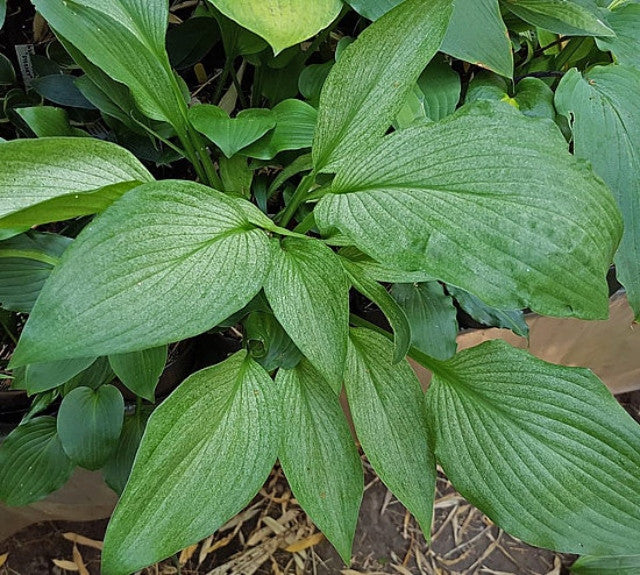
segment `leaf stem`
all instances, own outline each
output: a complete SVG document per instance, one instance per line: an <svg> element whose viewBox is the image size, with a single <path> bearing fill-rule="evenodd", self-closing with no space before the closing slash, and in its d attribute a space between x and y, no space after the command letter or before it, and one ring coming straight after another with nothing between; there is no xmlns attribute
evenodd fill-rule
<svg viewBox="0 0 640 575"><path fill-rule="evenodd" d="M286 207L278 221L278 223L282 228L286 227L299 207L304 201L308 193L315 181L316 175L315 171L312 172L303 177L293 195L290 202Z"/></svg>

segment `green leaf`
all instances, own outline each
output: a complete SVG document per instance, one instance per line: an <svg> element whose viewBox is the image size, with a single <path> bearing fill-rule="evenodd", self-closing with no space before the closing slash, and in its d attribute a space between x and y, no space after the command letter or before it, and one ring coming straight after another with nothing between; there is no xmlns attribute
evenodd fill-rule
<svg viewBox="0 0 640 575"><path fill-rule="evenodd" d="M351 282L358 291L377 305L386 317L394 332L394 342L393 363L397 363L403 359L411 346L412 334L409 321L404 311L389 294L384 286L378 283L366 269L342 257L341 261Z"/></svg>
<svg viewBox="0 0 640 575"><path fill-rule="evenodd" d="M427 283L397 284L392 285L391 294L409 320L412 346L434 358L445 360L450 358L456 353L457 347L456 338L458 334L458 326L456 318L456 310L450 297L445 294L442 286L437 282L425 282Z"/></svg>
<svg viewBox="0 0 640 575"><path fill-rule="evenodd" d="M0 499L10 506L24 506L39 500L61 487L69 478L73 470L74 466L64 452L56 431L56 421L54 417L45 416L32 419L28 422L17 427L0 445Z"/></svg>
<svg viewBox="0 0 640 575"><path fill-rule="evenodd" d="M121 495L129 477L134 460L146 426L146 422L145 418L136 413L136 415L125 417L117 446L114 452L103 468L103 476L107 485L119 495Z"/></svg>
<svg viewBox="0 0 640 575"><path fill-rule="evenodd" d="M7 5L6 4L6 0L0 0L0 29L2 28L5 22Z"/></svg>
<svg viewBox="0 0 640 575"><path fill-rule="evenodd" d="M280 417L285 424L282 428L279 459L294 496L304 510L334 546L346 564L350 562L352 545L364 486L362 465L339 400L325 380L307 361L303 360L295 370L280 370L275 380L279 395Z"/></svg>
<svg viewBox="0 0 640 575"><path fill-rule="evenodd" d="M518 17L532 25L545 29L557 34L572 36L615 36L615 32L610 29L598 16L595 12L575 2L568 0L503 0L505 6Z"/></svg>
<svg viewBox="0 0 640 575"><path fill-rule="evenodd" d="M526 117L505 107L484 102L465 108L447 120L390 134L374 147L357 155L340 169L329 191L320 201L314 211L316 223L324 234L337 229L361 250L378 261L409 270L423 270L438 279L471 292L490 305L506 309L530 309L549 315L603 318L608 316L608 288L605 277L620 236L621 220L608 188L584 165L570 155L560 131L550 122Z"/></svg>
<svg viewBox="0 0 640 575"><path fill-rule="evenodd" d="M457 0L454 4L454 8L451 21L440 49L445 53L465 61L488 69L508 78L513 78L513 55L508 31L502 19L498 0Z"/></svg>
<svg viewBox="0 0 640 575"><path fill-rule="evenodd" d="M621 556L584 556L579 558L570 568L572 573L576 573L580 575L637 575L640 571L640 555L625 555Z"/></svg>
<svg viewBox="0 0 640 575"><path fill-rule="evenodd" d="M82 131L73 129L70 124L66 110L59 108L48 106L31 107L19 108L14 111L21 117L37 137L41 138L46 137L66 136L70 137L82 135Z"/></svg>
<svg viewBox="0 0 640 575"><path fill-rule="evenodd" d="M239 195L246 199L251 198L251 189L254 177L254 170L248 163L248 159L243 156L237 155L230 159L222 155L218 160L220 176L223 186L225 192Z"/></svg>
<svg viewBox="0 0 640 575"><path fill-rule="evenodd" d="M562 552L596 554L623 554L637 552L637 535L640 531L640 428L593 373L588 370L554 365L542 361L499 340L494 340L461 353L448 362L434 366L435 374L427 393L427 405L435 434L436 458L457 490L507 532L530 544Z"/></svg>
<svg viewBox="0 0 640 575"><path fill-rule="evenodd" d="M378 282L389 283L407 283L431 281L433 277L427 273L422 271L409 271L403 270L391 264L382 264L376 261L353 246L348 246L340 249L339 254L342 257L348 259L351 265L356 265Z"/></svg>
<svg viewBox="0 0 640 575"><path fill-rule="evenodd" d="M459 76L443 58L437 58L430 63L418 79L418 85L422 94L424 94L423 101L426 116L434 121L438 121L453 113L460 99L461 91L461 82Z"/></svg>
<svg viewBox="0 0 640 575"><path fill-rule="evenodd" d="M449 292L456 300L462 309L475 320L485 325L490 326L509 329L519 336L528 338L529 334L529 327L526 321L522 310L502 310L488 306L477 297L469 293L449 285L447 288Z"/></svg>
<svg viewBox="0 0 640 575"><path fill-rule="evenodd" d="M221 363L193 374L152 414L125 490L108 526L102 558L102 574L107 575L125 575L165 558L211 534L249 503L267 478L276 460L278 448L278 427L274 403L275 387L267 373L241 351Z"/></svg>
<svg viewBox="0 0 640 575"><path fill-rule="evenodd" d="M272 111L267 109L246 109L239 112L236 118L231 119L225 111L215 105L200 105L192 107L189 111L189 118L192 126L216 144L229 159L239 151L259 139L276 125L276 118Z"/></svg>
<svg viewBox="0 0 640 575"><path fill-rule="evenodd" d="M380 478L417 519L425 536L429 541L433 509L436 475L435 459L430 447L426 413L421 386L407 360L397 364L392 364L392 350L389 342L385 337L365 329L352 329L345 378L345 389L358 438L369 461Z"/></svg>
<svg viewBox="0 0 640 575"><path fill-rule="evenodd" d="M633 66L640 70L640 5L631 3L622 6L607 14L607 23L617 36L608 38L604 37L596 38L596 42L599 48L604 51L610 51L618 64Z"/></svg>
<svg viewBox="0 0 640 575"><path fill-rule="evenodd" d="M84 56L114 79L129 87L140 110L153 119L167 121L177 127L185 124L186 103L177 97L176 80L171 69L165 47L165 37L169 15L167 2L148 2L142 3L130 0L112 0L107 3L96 0L34 0L34 5L55 31L80 50Z"/></svg>
<svg viewBox="0 0 640 575"><path fill-rule="evenodd" d="M4 166L0 174L0 227L8 228L35 225L94 213L104 208L128 190L144 182L152 181L153 177L130 152L112 143L88 138L62 138L53 138L17 140L0 144L0 165Z"/></svg>
<svg viewBox="0 0 640 575"><path fill-rule="evenodd" d="M311 3L306 0L280 0L274 3L268 3L261 0L247 0L241 3L234 0L210 0L213 5L229 18L265 39L271 46L276 54L315 35L319 31L325 28L339 15L343 3L339 0L315 0Z"/></svg>
<svg viewBox="0 0 640 575"><path fill-rule="evenodd" d="M111 368L107 357L99 357L87 368L76 375L66 382L62 390L62 395L65 396L78 387L82 386L97 390L101 385L112 382L115 376Z"/></svg>
<svg viewBox="0 0 640 575"><path fill-rule="evenodd" d="M269 372L281 367L287 369L294 369L303 356L284 329L275 318L272 313L260 312L251 312L244 321L245 335L249 351L254 360L264 367Z"/></svg>
<svg viewBox="0 0 640 575"><path fill-rule="evenodd" d="M53 389L64 384L91 366L94 362L96 358L91 357L87 358L78 358L46 363L33 363L24 367L24 372L22 376L22 387L31 395Z"/></svg>
<svg viewBox="0 0 640 575"><path fill-rule="evenodd" d="M347 0L348 4L361 15L370 20L375 21L399 4L405 0Z"/></svg>
<svg viewBox="0 0 640 575"><path fill-rule="evenodd" d="M0 307L12 311L29 313L33 306L45 282L59 258L72 240L62 236L31 231L11 238L0 243L0 301Z"/></svg>
<svg viewBox="0 0 640 575"><path fill-rule="evenodd" d="M82 231L52 273L32 311L12 360L12 366L90 355L109 355L137 351L192 337L209 329L246 305L260 289L269 266L270 249L266 234L250 225L244 214L233 200L207 187L191 182L170 180L145 184L126 194Z"/></svg>
<svg viewBox="0 0 640 575"><path fill-rule="evenodd" d="M354 43L347 48L329 74L321 93L317 127L313 147L313 158L316 171L333 171L342 164L351 165L351 153L381 138L399 112L423 69L439 48L448 24L452 8L452 0L435 0L427 4L422 0L406 0L367 28Z"/></svg>
<svg viewBox="0 0 640 575"><path fill-rule="evenodd" d="M16 81L16 76L14 68L12 62L4 54L0 53L0 86L9 86L13 85Z"/></svg>
<svg viewBox="0 0 640 575"><path fill-rule="evenodd" d="M253 144L242 150L242 154L246 156L269 161L282 151L303 149L311 147L317 118L317 110L305 102L294 99L288 99L279 103L272 109L272 113L276 120L275 129Z"/></svg>
<svg viewBox="0 0 640 575"><path fill-rule="evenodd" d="M328 247L313 239L304 240L286 237L282 242L272 241L272 265L264 284L264 291L276 317L296 345L338 393L341 387L347 348L349 312L348 283L339 259Z"/></svg>
<svg viewBox="0 0 640 575"><path fill-rule="evenodd" d="M163 346L117 355L110 355L108 359L111 367L116 375L125 386L137 395L153 402L155 398L155 389L166 364L168 349L165 345Z"/></svg>
<svg viewBox="0 0 640 575"><path fill-rule="evenodd" d="M558 111L572 122L574 154L591 162L595 171L610 187L619 205L624 222L624 234L615 260L618 278L627 290L627 296L636 316L640 318L640 203L638 199L640 195L640 102L637 97L640 92L640 70L621 66L594 67L584 77L575 69L570 70L563 78L556 92L556 104ZM604 140L608 145L602 146Z"/></svg>
<svg viewBox="0 0 640 575"><path fill-rule="evenodd" d="M74 463L91 470L96 470L103 466L116 449L122 428L124 412L124 400L119 390L111 385L103 385L94 390L85 386L78 387L65 396L60 406L57 419L57 429L64 451Z"/></svg>

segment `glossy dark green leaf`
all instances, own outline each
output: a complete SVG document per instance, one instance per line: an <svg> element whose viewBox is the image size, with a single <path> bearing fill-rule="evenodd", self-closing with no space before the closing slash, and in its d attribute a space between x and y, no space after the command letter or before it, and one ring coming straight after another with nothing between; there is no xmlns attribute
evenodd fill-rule
<svg viewBox="0 0 640 575"><path fill-rule="evenodd" d="M276 120L275 129L253 144L242 150L242 154L251 157L264 160L272 159L281 152L288 150L296 150L310 148L312 144L317 117L317 110L303 101L292 99L281 101L271 110Z"/></svg>
<svg viewBox="0 0 640 575"><path fill-rule="evenodd" d="M457 347L456 338L458 334L458 326L456 318L456 310L450 297L445 294L442 286L437 282L433 282L406 284L393 284L391 294L406 316L410 325L411 339L411 345L423 352L438 359L448 359L456 353Z"/></svg>
<svg viewBox="0 0 640 575"><path fill-rule="evenodd" d="M109 362L115 374L125 386L139 396L153 402L155 398L155 390L166 363L168 350L166 345L162 346L123 354L109 356Z"/></svg>
<svg viewBox="0 0 640 575"><path fill-rule="evenodd" d="M570 568L572 573L576 573L580 575L637 575L640 571L640 555L624 555L620 556L584 556L578 559Z"/></svg>
<svg viewBox="0 0 640 575"><path fill-rule="evenodd" d="M280 417L283 422L279 455L279 459L294 496L302 507L337 550L346 564L350 562L352 545L363 491L363 475L361 462L338 398L322 376L304 359L295 370L280 370L276 378L280 407Z"/></svg>
<svg viewBox="0 0 640 575"><path fill-rule="evenodd" d="M379 477L416 518L427 540L430 536L436 476L435 458L429 445L429 431L421 386L414 372L406 360L396 364L392 363L392 348L388 339L367 329L352 329L350 333L350 343L345 376L345 387L356 432L367 457Z"/></svg>
<svg viewBox="0 0 640 575"><path fill-rule="evenodd" d="M627 290L627 296L636 316L640 318L640 201L640 110L640 70L621 66L594 67L583 76L575 69L570 70L563 78L556 92L556 104L558 111L571 120L575 155L591 162L595 171L610 187L619 205L625 225L623 238L615 259L618 278Z"/></svg>
<svg viewBox="0 0 640 575"><path fill-rule="evenodd" d="M128 193L85 228L67 251L47 282L30 316L12 360L14 367L36 361L43 362L79 356L120 354L155 347L190 337L206 331L247 304L260 289L269 266L270 248L266 233L252 226L233 200L200 184L184 181L165 181L143 185Z"/></svg>
<svg viewBox="0 0 640 575"><path fill-rule="evenodd" d="M475 65L481 66L508 78L513 77L513 57L511 43L507 29L502 19L498 0L457 0L454 4L454 8L451 21L440 49L445 53Z"/></svg>
<svg viewBox="0 0 640 575"><path fill-rule="evenodd" d="M62 236L31 231L25 234L21 234L0 243L0 307L8 310L26 313L30 312L45 282L61 256L72 240Z"/></svg>
<svg viewBox="0 0 640 575"><path fill-rule="evenodd" d="M427 393L427 406L435 434L436 458L456 489L508 533L530 544L563 552L585 554L628 554L637 551L637 535L640 530L640 428L593 373L585 369L569 368L544 362L499 340L494 340L460 353L450 361L434 366L435 374Z"/></svg>
<svg viewBox="0 0 640 575"><path fill-rule="evenodd" d="M92 62L112 78L129 87L140 109L152 119L169 121L175 126L181 126L185 124L186 103L177 97L176 80L171 69L165 47L165 37L168 21L168 4L164 2L141 3L128 0L113 0L107 3L90 0L35 0L34 5L55 31L80 50Z"/></svg>
<svg viewBox="0 0 640 575"><path fill-rule="evenodd" d="M167 33L166 42L167 50L172 66L179 70L186 70L191 68L201 61L221 38L219 28L215 19L209 16L204 17L196 16L185 21L176 27L170 27Z"/></svg>
<svg viewBox="0 0 640 575"><path fill-rule="evenodd" d="M88 358L78 358L46 363L33 363L25 366L23 374L21 378L23 382L21 386L31 395L53 389L67 382L91 366L94 362L95 358L90 357Z"/></svg>
<svg viewBox="0 0 640 575"><path fill-rule="evenodd" d="M68 74L59 74L57 73L39 77L32 80L30 85L36 93L40 94L45 99L57 105L74 108L91 109L95 108L90 101L86 99L76 86L74 81L75 77Z"/></svg>
<svg viewBox="0 0 640 575"><path fill-rule="evenodd" d="M245 336L249 351L254 360L261 365L268 371L272 371L278 368L291 369L295 368L303 356L284 329L271 313L257 311L249 314L243 323L245 330Z"/></svg>
<svg viewBox="0 0 640 575"><path fill-rule="evenodd" d="M636 3L629 3L618 8L607 14L607 23L612 30L616 33L616 37L604 37L596 38L597 45L602 50L611 51L617 63L634 67L640 70L640 5Z"/></svg>
<svg viewBox="0 0 640 575"><path fill-rule="evenodd" d="M0 500L11 506L22 506L39 500L61 487L69 478L75 467L63 451L56 429L56 420L53 416L37 417L16 428L0 445Z"/></svg>
<svg viewBox="0 0 640 575"><path fill-rule="evenodd" d="M447 120L398 132L383 139L378 145L359 154L340 169L329 192L314 209L315 221L324 233L339 230L353 244L378 261L409 270L424 270L434 277L473 293L490 305L506 309L530 309L549 315L601 318L608 316L608 288L605 277L621 234L621 220L615 202L606 186L587 166L569 154L564 138L553 123L524 116L508 107L484 102L465 108Z"/></svg>
<svg viewBox="0 0 640 575"><path fill-rule="evenodd" d="M95 390L104 384L110 383L115 379L115 375L109 364L108 358L103 356L98 358L85 369L73 377L65 383L62 389L62 395L65 396L78 387L82 386L90 388Z"/></svg>
<svg viewBox="0 0 640 575"><path fill-rule="evenodd" d="M529 333L529 329L522 310L501 310L487 305L474 295L449 285L447 288L449 292L456 300L462 309L475 320L482 324L488 326L511 329L515 334L524 337L528 337Z"/></svg>
<svg viewBox="0 0 640 575"><path fill-rule="evenodd" d="M272 241L272 265L264 284L264 291L277 319L300 350L329 382L337 392L341 388L344 363L347 350L349 306L348 293L349 285L338 257L326 246L314 239L304 240L286 237L282 242Z"/></svg>
<svg viewBox="0 0 640 575"><path fill-rule="evenodd" d="M276 55L288 47L299 43L311 37L327 26L337 17L341 10L342 4L340 0L315 0L311 3L306 0L280 0L276 3L266 3L261 0L247 0L243 2L237 2L233 0L210 0L221 12L244 27L257 34L269 42Z"/></svg>
<svg viewBox="0 0 640 575"><path fill-rule="evenodd" d="M249 109L243 110L233 119L221 108L211 105L200 105L192 107L189 111L189 119L194 128L206 136L218 146L229 159L239 151L259 139L276 125L276 116L269 109Z"/></svg>
<svg viewBox="0 0 640 575"><path fill-rule="evenodd" d="M165 558L211 534L248 504L268 477L277 457L279 437L274 384L266 372L241 351L223 362L193 374L154 412L150 418L127 485L108 526L102 558L102 574L107 575L125 575Z"/></svg>
<svg viewBox="0 0 640 575"><path fill-rule="evenodd" d="M503 0L504 5L521 19L533 25L557 34L583 36L615 36L615 32L610 29L602 20L595 11L589 9L572 0Z"/></svg>
<svg viewBox="0 0 640 575"><path fill-rule="evenodd" d="M10 227L31 226L93 213L103 209L126 191L143 182L153 181L153 177L130 152L112 143L89 138L63 138L52 138L16 140L0 144L0 163L3 167L0 173L0 227ZM41 204L52 201L42 209Z"/></svg>
<svg viewBox="0 0 640 575"><path fill-rule="evenodd" d="M141 414L136 414L124 418L122 429L117 446L114 452L103 468L102 472L106 483L112 489L120 496L124 489L130 474L132 466L146 426L146 418Z"/></svg>
<svg viewBox="0 0 640 575"><path fill-rule="evenodd" d="M120 391L112 385L102 385L95 390L81 385L65 396L59 408L57 419L57 429L64 451L74 463L88 469L95 470L103 466L116 449L121 432L124 413L124 402Z"/></svg>
<svg viewBox="0 0 640 575"><path fill-rule="evenodd" d="M354 43L347 48L329 74L322 91L313 148L314 165L317 171L334 171L340 165L351 165L351 153L381 138L397 115L423 69L439 48L448 25L452 9L452 0L435 0L426 4L421 0L406 0L367 28Z"/></svg>
<svg viewBox="0 0 640 575"><path fill-rule="evenodd" d="M16 76L14 68L12 63L4 54L0 53L0 86L9 86L13 85L16 81Z"/></svg>
<svg viewBox="0 0 640 575"><path fill-rule="evenodd" d="M403 359L411 346L412 334L410 324L405 312L391 296L384 287L373 278L370 272L345 258L341 258L343 265L351 282L358 291L377 305L386 317L394 332L394 343L393 362L397 363Z"/></svg>

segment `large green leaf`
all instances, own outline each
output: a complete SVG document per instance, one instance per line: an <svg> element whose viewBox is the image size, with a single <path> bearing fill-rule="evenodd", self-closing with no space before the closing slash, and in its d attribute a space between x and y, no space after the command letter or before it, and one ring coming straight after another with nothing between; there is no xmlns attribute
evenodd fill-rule
<svg viewBox="0 0 640 575"><path fill-rule="evenodd" d="M74 466L64 452L56 431L56 421L54 417L45 416L32 419L28 422L16 428L0 445L0 499L10 506L23 506L41 499L62 486L69 478L73 470Z"/></svg>
<svg viewBox="0 0 640 575"><path fill-rule="evenodd" d="M452 9L452 0L434 0L425 4L424 0L406 0L367 28L354 43L347 48L329 74L321 94L318 120L313 147L314 164L317 171L333 171L353 152L382 137L400 110L420 74L439 48L447 27Z"/></svg>
<svg viewBox="0 0 640 575"><path fill-rule="evenodd" d="M169 15L167 1L142 2L135 0L111 0L107 3L100 0L33 0L36 8L55 30L82 52L84 56L114 79L129 87L140 109L152 119L169 121L175 126L185 125L186 104L178 95L176 79L171 69L165 47L165 37Z"/></svg>
<svg viewBox="0 0 640 575"><path fill-rule="evenodd" d="M266 234L252 226L233 200L202 185L184 181L165 181L143 185L125 195L82 231L52 273L32 311L12 360L14 366L68 358L125 353L162 345L202 333L247 304L260 289L269 265L270 248Z"/></svg>
<svg viewBox="0 0 640 575"><path fill-rule="evenodd" d="M582 163L571 156L558 129L550 122L528 118L506 106L484 102L463 109L443 122L412 128L387 136L378 145L358 155L340 169L329 191L315 207L315 221L326 234L336 228L360 249L378 261L411 270L422 269L435 277L472 293L491 305L507 309L529 308L548 315L605 318L608 313L608 289L605 278L621 233L620 215L608 188Z"/></svg>
<svg viewBox="0 0 640 575"><path fill-rule="evenodd" d="M507 532L533 545L570 553L623 554L636 552L640 527L640 427L623 409L603 384L589 370L553 365L542 361L501 341L495 340L459 354L448 362L437 365L427 396L429 415L436 434L436 457L457 490Z"/></svg>
<svg viewBox="0 0 640 575"><path fill-rule="evenodd" d="M578 559L571 567L571 572L581 575L637 575L640 571L640 555L623 555L621 556L584 556Z"/></svg>
<svg viewBox="0 0 640 575"><path fill-rule="evenodd" d="M621 66L594 67L583 77L577 69L570 70L563 78L556 92L556 105L560 113L568 117L572 123L575 154L590 161L596 173L606 181L615 196L621 211L625 226L623 238L616 257L617 273L619 280L626 288L628 298L636 317L640 316L640 99L640 70Z"/></svg>
<svg viewBox="0 0 640 575"><path fill-rule="evenodd" d="M421 351L435 358L445 360L453 356L456 352L457 346L456 339L458 332L457 313L451 297L445 294L442 286L437 282L427 282L408 284L396 284L392 286L391 294L405 313L410 325L412 345Z"/></svg>
<svg viewBox="0 0 640 575"><path fill-rule="evenodd" d="M128 190L144 182L152 181L153 177L130 152L112 143L88 138L63 138L52 138L16 140L0 144L0 227L16 227L29 226L91 214L103 209Z"/></svg>
<svg viewBox="0 0 640 575"><path fill-rule="evenodd" d="M109 356L109 363L115 374L125 386L139 396L153 402L155 397L155 390L166 363L168 350L166 345L127 353Z"/></svg>
<svg viewBox="0 0 640 575"><path fill-rule="evenodd" d="M303 360L294 370L279 370L276 379L279 394L280 416L283 422L279 459L294 496L315 523L339 552L346 564L350 563L351 551L363 490L363 475L361 462L338 398L323 378L307 361Z"/></svg>
<svg viewBox="0 0 640 575"><path fill-rule="evenodd" d="M326 246L314 239L304 240L286 237L281 243L272 241L272 265L264 284L264 291L277 319L300 350L335 389L340 390L347 349L349 306L348 293L349 285L338 257Z"/></svg>
<svg viewBox="0 0 640 575"><path fill-rule="evenodd" d="M91 470L96 470L103 466L116 449L121 432L124 413L124 400L119 390L111 385L103 385L95 389L82 386L76 388L64 397L59 409L57 420L57 429L64 451L74 463Z"/></svg>
<svg viewBox="0 0 640 575"><path fill-rule="evenodd" d="M508 78L513 77L513 56L508 32L501 15L498 0L457 0L454 4L454 11L442 45L440 50L457 58L488 69Z"/></svg>
<svg viewBox="0 0 640 575"><path fill-rule="evenodd" d="M0 307L11 311L30 312L46 280L64 251L71 242L71 239L59 235L30 232L11 238L0 243Z"/></svg>
<svg viewBox="0 0 640 575"><path fill-rule="evenodd" d="M533 25L558 34L584 36L616 36L614 32L600 19L595 11L570 0L503 0L505 6L520 18Z"/></svg>
<svg viewBox="0 0 640 575"><path fill-rule="evenodd" d="M429 433L421 386L409 364L405 360L398 364L392 364L392 347L385 337L365 329L351 329L350 344L345 377L345 386L350 410L358 436L366 455L377 474L392 492L416 517L426 538L429 539L433 509L436 475L435 459L429 445Z"/></svg>
<svg viewBox="0 0 640 575"><path fill-rule="evenodd" d="M604 37L596 38L596 43L601 50L606 50L611 51L616 61L620 64L633 66L640 69L640 4L635 4L631 3L620 7L607 14L607 23L616 34L616 37Z"/></svg>
<svg viewBox="0 0 640 575"><path fill-rule="evenodd" d="M274 385L268 374L242 351L221 363L190 376L151 416L125 490L108 526L103 555L103 575L125 575L164 558L208 536L247 505L263 484L276 461L278 449L278 436Z"/></svg>
<svg viewBox="0 0 640 575"><path fill-rule="evenodd" d="M351 282L358 291L377 305L386 317L394 332L394 345L393 362L397 363L405 357L411 345L412 333L410 323L404 311L384 287L373 278L371 272L346 258L341 258L342 263Z"/></svg>
<svg viewBox="0 0 640 575"><path fill-rule="evenodd" d="M276 55L286 48L302 42L328 26L339 14L343 3L339 0L315 0L311 3L306 0L279 0L275 2L265 2L261 0L210 0L221 12L242 26L257 34L269 42Z"/></svg>

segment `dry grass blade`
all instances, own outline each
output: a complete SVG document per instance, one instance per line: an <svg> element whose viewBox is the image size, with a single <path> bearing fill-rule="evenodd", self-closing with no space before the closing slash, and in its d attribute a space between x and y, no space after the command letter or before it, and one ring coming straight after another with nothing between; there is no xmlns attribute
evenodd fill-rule
<svg viewBox="0 0 640 575"><path fill-rule="evenodd" d="M72 554L73 558L73 562L75 563L78 568L78 572L82 575L91 575L87 569L82 556L76 544L74 544Z"/></svg>
<svg viewBox="0 0 640 575"><path fill-rule="evenodd" d="M6 562L9 555L9 553L2 553L4 554L0 554L0 567L2 567Z"/></svg>
<svg viewBox="0 0 640 575"><path fill-rule="evenodd" d="M78 566L74 562L70 561L57 559L53 559L52 561L54 565L61 569L68 571L75 572L79 572Z"/></svg>
<svg viewBox="0 0 640 575"><path fill-rule="evenodd" d="M318 532L304 539L295 542L285 548L285 551L292 553L298 552L314 546L318 544L323 541L325 537L321 532Z"/></svg>
<svg viewBox="0 0 640 575"><path fill-rule="evenodd" d="M198 547L198 544L194 544L182 550L179 557L179 564L182 566L186 565L186 564L193 556Z"/></svg>
<svg viewBox="0 0 640 575"><path fill-rule="evenodd" d="M76 533L70 532L66 532L61 535L66 539L78 545L90 547L95 549L102 550L103 548L103 542L92 539Z"/></svg>

